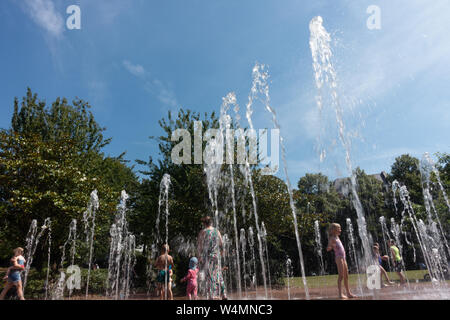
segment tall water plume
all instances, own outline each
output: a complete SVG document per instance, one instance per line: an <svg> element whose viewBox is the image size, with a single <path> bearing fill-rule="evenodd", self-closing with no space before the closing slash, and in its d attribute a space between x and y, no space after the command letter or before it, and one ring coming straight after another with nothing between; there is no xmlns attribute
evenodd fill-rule
<svg viewBox="0 0 450 320"><path fill-rule="evenodd" d="M281 131L281 127L278 121L276 112L270 103L269 86L268 84L269 74L265 66L257 63L256 64L253 69L253 84L247 107L247 116L251 129L253 129L253 125L251 119L252 109L252 105L255 99L260 98L266 109L272 116L272 122L276 130ZM309 292L306 279L302 249L298 228L297 215L296 209L293 198L293 191L289 177L285 146L283 136L280 134L279 138L284 172L289 196L289 202L294 223L294 229L299 257L300 267L306 298L309 299ZM262 99L259 95L263 95Z"/></svg>
<svg viewBox="0 0 450 320"><path fill-rule="evenodd" d="M262 234L261 235L263 242L264 247L266 255L265 257L266 259L267 265L267 269L269 284L271 299L272 297L272 285L270 271L270 264L268 248L267 241L267 230L266 230L264 222L262 222L261 229Z"/></svg>
<svg viewBox="0 0 450 320"><path fill-rule="evenodd" d="M71 266L73 266L74 262L76 247L76 236L77 220L73 218L69 226L69 233L67 239L62 247L62 252L61 261L59 266L61 270L60 271L60 276L55 289L52 295L52 300L60 300L64 298L65 279L66 275L64 271L64 264L66 256L66 247L70 244L70 253L69 251L70 256ZM73 290L73 286L69 284L69 299Z"/></svg>
<svg viewBox="0 0 450 320"><path fill-rule="evenodd" d="M243 266L244 284L244 288L246 295L247 293L247 280L249 277L250 272L248 273L247 273L246 254L246 245L247 241L246 240L245 229L242 228L240 231L240 241L242 253L243 262Z"/></svg>
<svg viewBox="0 0 450 320"><path fill-rule="evenodd" d="M440 237L440 233L435 222L431 221L426 225L421 219L417 220L415 212L411 202L409 192L405 186L400 185L398 181L394 180L393 183L398 191L400 199L403 205L403 210L401 213L403 219L408 213L409 220L414 230L423 255L424 260L430 275L434 280L433 285L441 287L446 286L445 279L445 274L442 265L441 259L437 260L436 257L436 248L445 254L445 250L443 247L443 241ZM446 260L444 264L448 264Z"/></svg>
<svg viewBox="0 0 450 320"><path fill-rule="evenodd" d="M288 300L291 300L291 295L290 288L291 290L290 283L291 279L293 276L293 270L292 263L291 259L287 256L286 263L285 262L286 268L287 288L288 294Z"/></svg>
<svg viewBox="0 0 450 320"><path fill-rule="evenodd" d="M88 203L87 210L83 213L84 230L86 237L86 242L88 245L89 250L88 263L88 270L86 288L86 298L88 297L89 289L90 276L91 272L92 261L94 241L95 227L95 214L99 207L99 201L97 193L97 190L93 190L90 196L90 199Z"/></svg>
<svg viewBox="0 0 450 320"><path fill-rule="evenodd" d="M357 275L358 281L358 289L361 295L363 295L362 284L362 283L360 275L360 263L356 250L356 241L355 241L353 225L350 218L347 218L346 220L348 236L349 242L350 242L349 246L350 248L349 253L352 263L356 268Z"/></svg>
<svg viewBox="0 0 450 320"><path fill-rule="evenodd" d="M421 173L422 188L423 192L425 206L427 213L427 217L428 223L430 226L433 222L437 223L437 232L433 233L436 239L444 248L445 256L450 258L450 249L446 237L446 235L443 228L431 194L432 189L431 184L431 177L433 173L435 178L436 179L449 211L450 213L450 206L448 198L444 188L441 181L439 172L429 154L426 152L420 162L419 168Z"/></svg>
<svg viewBox="0 0 450 320"><path fill-rule="evenodd" d="M319 264L319 275L322 276L325 274L323 258L322 247L322 243L320 231L319 223L318 219L314 221L315 239L315 251L317 255Z"/></svg>
<svg viewBox="0 0 450 320"><path fill-rule="evenodd" d="M405 231L402 232L402 229L404 229L403 223L405 219L402 219L402 224L400 225L396 223L394 218L391 218L391 232L394 237L396 243L398 247L400 254L401 257L403 257L405 251L403 245L401 241L400 235L403 233L406 243L413 248L414 259L414 263L416 260L416 255L414 246L407 238L407 232ZM404 260L403 258L401 262L403 268L405 269L405 265ZM406 274L405 275L408 284L409 286L409 280ZM390 248L387 249L388 255L390 252Z"/></svg>
<svg viewBox="0 0 450 320"><path fill-rule="evenodd" d="M318 91L316 99L318 110L321 115L324 111L324 102L329 97L325 95L328 91L331 99L331 105L334 110L338 127L338 137L345 151L345 160L348 173L350 175L351 195L352 203L357 213L357 223L363 251L363 263L366 268L369 265L371 260L372 252L363 210L356 188L356 174L353 169L351 158L351 141L347 135L345 125L343 118L343 110L337 89L338 85L336 72L332 62L331 37L323 25L323 18L319 16L312 19L310 23L310 45L313 61L313 66L316 86ZM323 152L321 152L321 161L323 158Z"/></svg>
<svg viewBox="0 0 450 320"><path fill-rule="evenodd" d="M41 238L45 231L49 230L50 225L51 221L50 218L46 218L43 224L39 233L37 233L38 228L37 225L37 220L32 220L27 236L26 241L26 248L25 259L26 261L24 273L23 291L24 293L27 284L28 276L33 260L35 252L39 243L40 238ZM46 284L46 289L48 286Z"/></svg>
<svg viewBox="0 0 450 320"><path fill-rule="evenodd" d="M261 236L261 232L259 222L259 218L257 210L257 205L256 196L254 188L251 170L249 160L249 158L246 151L243 155L244 160L244 164L239 167L244 176L245 182L249 186L252 200L253 214L255 220L256 232L258 243L258 250L260 261L263 279L265 294L266 300L268 296L267 283L266 272L266 268L264 260L263 247ZM247 105L246 112L246 116L250 126L250 132L255 132L254 129L251 117L253 111L251 107L252 105L254 89L255 84L254 82L252 89L252 94L249 95L249 101ZM236 127L239 133L238 138L238 143L245 145L245 136L242 129L241 131L239 120L240 120L239 113L239 106L236 104L234 109L236 116ZM251 155L254 151L250 145L249 152Z"/></svg>
<svg viewBox="0 0 450 320"><path fill-rule="evenodd" d="M226 151L226 163L228 164L230 176L231 186L230 190L232 201L233 221L233 225L235 245L235 253L236 251L235 260L236 258L235 264L237 268L237 286L239 297L242 297L241 278L239 244L237 222L236 202L235 193L235 189L234 170L233 166L234 160L234 154L233 150L234 144L234 137L231 130L231 117L227 114L230 107L233 106L237 106L236 97L234 93L230 93L223 99L223 103L221 107L219 125L220 123L220 130L223 136L225 131L226 143L225 149Z"/></svg>
<svg viewBox="0 0 450 320"><path fill-rule="evenodd" d="M250 249L251 255L252 267L252 272L250 272L251 278L251 282L252 286L256 289L254 290L257 291L257 283L258 285L257 277L256 258L254 246L255 246L253 229L250 225L248 232L248 241Z"/></svg>
<svg viewBox="0 0 450 320"><path fill-rule="evenodd" d="M135 236L129 232L128 227L126 202L129 197L125 191L122 191L119 205L117 207L117 212L115 220L110 229L111 242L110 243L110 250L108 264L108 278L107 295L115 298L116 299L126 299L129 295L131 280L131 274L135 261Z"/></svg>
<svg viewBox="0 0 450 320"><path fill-rule="evenodd" d="M170 213L169 210L169 190L171 183L171 178L169 174L164 174L162 179L160 183L160 190L158 206L158 214L156 222L157 238L157 243L156 250L160 250L160 245L161 237L159 231L159 226L161 214L161 210L164 205L165 223L165 239L164 244L168 244L168 240L169 230L168 226ZM166 273L165 280L165 288L167 288L168 276ZM166 255L165 266L165 270L168 270L168 263ZM165 298L167 301L167 290L164 290L165 294Z"/></svg>
<svg viewBox="0 0 450 320"><path fill-rule="evenodd" d="M384 251L387 255L389 253L389 249L387 246L387 240L391 239L390 238L389 232L387 227L386 220L384 216L380 216L379 221L382 229L383 245ZM389 268L390 270L390 260L388 260Z"/></svg>
<svg viewBox="0 0 450 320"><path fill-rule="evenodd" d="M48 296L49 282L50 264L51 254L52 236L52 232L50 220L49 221L48 225L48 229L47 248L47 270L46 274L45 291L45 300L47 300Z"/></svg>

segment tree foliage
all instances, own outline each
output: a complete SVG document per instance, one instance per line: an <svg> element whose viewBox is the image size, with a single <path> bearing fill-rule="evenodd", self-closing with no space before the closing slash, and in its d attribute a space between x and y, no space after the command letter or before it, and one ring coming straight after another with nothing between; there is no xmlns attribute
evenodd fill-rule
<svg viewBox="0 0 450 320"><path fill-rule="evenodd" d="M97 188L100 200L100 208L96 215L96 259L103 262L107 255L108 247L109 228L115 212L121 189L126 188L132 189L137 187L138 181L131 168L126 166L122 155L115 158L103 156L102 149L111 140L102 138L104 129L98 125L89 109L89 104L80 100L76 100L70 106L65 99L58 99L48 107L29 88L19 108L18 99L15 99L11 127L0 132L0 212L2 224L0 228L2 233L1 254L3 259L9 257L11 248L25 245L25 237L32 220L37 219L39 226L48 216L52 222L52 249L59 249L66 239L69 225L72 219L78 219L78 233L83 232L82 219L91 191ZM53 250L54 255L52 259L56 262L61 250ZM39 249L35 261L37 266L42 258Z"/></svg>
<svg viewBox="0 0 450 320"><path fill-rule="evenodd" d="M391 182L396 180L402 184L407 186L409 192L412 200L415 203L422 203L422 192L420 176L419 165L419 159L413 157L408 154L404 154L396 158L394 163L391 167L390 180Z"/></svg>
<svg viewBox="0 0 450 320"><path fill-rule="evenodd" d="M76 98L71 104L64 98L58 98L48 105L29 89L21 102L15 98L11 127L0 130L0 256L5 262L9 257L11 248L23 245L31 220L37 219L40 226L47 216L52 219L52 262L59 262L62 246L66 240L69 224L72 219L78 219L79 248L79 263L85 263L87 250L82 232L82 217L92 190L98 189L100 208L96 215L94 259L105 267L109 248L109 230L114 219L121 189L130 194L128 202L129 230L136 235L137 245L144 245L144 256L158 238L165 238L165 217L159 203L160 183L165 173L171 176L169 203L168 237L177 265L186 265L190 254L194 254L197 235L201 228L201 218L206 215L213 216L203 164L175 164L171 157L172 149L178 142L171 139L175 129L186 129L193 138L195 122L201 122L203 135L208 129L219 127L219 120L214 113L202 115L193 111L180 109L176 115L170 113L158 122L163 133L158 137L151 137L159 146L158 160L149 157L148 161L135 160L142 168L139 172L146 177L140 181L135 174L135 167L125 160L125 153L116 157L104 155L104 148L112 139L104 137L105 129L96 122L88 102ZM235 209L233 208L230 167L225 164L221 167L218 185L218 205L221 218L220 231L232 241L231 254L236 255L233 241L242 228L248 238L250 226L256 234L254 199L259 220L259 228L264 221L267 232L267 244L271 269L274 275L282 277L286 255L292 259L295 273L299 274L298 254L288 190L285 182L278 177L262 175L258 167L252 165L250 172L255 193L253 198L250 192L249 180L243 175L243 165L233 165ZM331 222L340 223L343 228L343 241L348 251L348 240L346 236L346 219L351 218L357 234L355 209L350 195L338 193L332 181L322 173L307 173L297 181L298 190L292 190L307 274L318 271L319 266L316 249L314 223L318 222L322 237L322 247L327 246L326 229ZM390 187L357 167L356 171L357 191L365 214L368 230L374 241L382 242L382 235L378 217L400 219L394 208ZM425 219L419 160L409 155L402 155L394 159L388 181L397 180L408 187L417 216ZM433 175L431 192L444 228L448 228L450 217L441 189ZM450 185L450 154L437 153L437 165L444 190ZM35 265L40 267L46 256L41 247L36 254ZM323 252L328 271L332 270L334 263L331 255ZM409 247L405 255L406 265L414 265ZM180 277L185 270L174 266L175 276ZM156 222L160 209L159 235L156 234ZM234 210L236 210L237 235L234 230ZM192 138L191 145L192 159L194 155L194 142ZM255 236L255 251L259 244ZM203 140L202 151L207 146Z"/></svg>

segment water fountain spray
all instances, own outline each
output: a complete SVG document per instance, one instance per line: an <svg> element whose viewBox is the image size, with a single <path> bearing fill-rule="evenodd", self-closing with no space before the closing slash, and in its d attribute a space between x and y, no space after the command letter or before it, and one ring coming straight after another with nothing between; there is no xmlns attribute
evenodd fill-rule
<svg viewBox="0 0 450 320"><path fill-rule="evenodd" d="M340 104L339 96L337 90L338 85L336 73L332 61L332 53L330 44L331 40L331 36L323 26L323 18L319 16L312 19L310 23L310 45L313 61L313 66L315 77L315 83L318 90L318 94L316 99L318 110L322 114L325 95L323 91L328 88L334 109L339 130L339 139L345 151L345 158L348 172L350 176L352 200L353 205L357 213L357 223L363 251L363 262L365 267L369 266L372 258L370 241L368 236L364 213L359 197L356 190L356 174L353 169L350 153L351 142L346 135L345 125L343 119L343 110ZM323 159L322 155L323 151L320 158Z"/></svg>
<svg viewBox="0 0 450 320"><path fill-rule="evenodd" d="M413 261L416 262L416 252L414 244L408 239L408 233L406 230L405 224L406 220L406 216L404 215L405 211L403 210L401 213L401 220L399 226L395 221L395 219L391 218L391 233L394 235L396 242L399 246L400 252L402 252L402 245L400 239L400 234L403 234L405 241L408 246L412 247L413 251ZM397 198L396 194L400 187L400 185L396 179L392 183L392 188L393 200L395 211L395 215L398 216Z"/></svg>
<svg viewBox="0 0 450 320"><path fill-rule="evenodd" d="M425 180L428 186L430 182L431 172L433 172L437 181L449 211L450 211L450 203L444 187L440 178L440 175L433 160L431 158L428 152L426 152L420 162L420 166L419 166L422 176Z"/></svg>
<svg viewBox="0 0 450 320"><path fill-rule="evenodd" d="M48 296L49 280L50 264L51 252L51 248L52 240L51 236L52 232L51 231L51 225L49 220L48 229L48 239L47 243L48 247L47 258L47 270L46 274L45 291L45 299L46 301Z"/></svg>
<svg viewBox="0 0 450 320"><path fill-rule="evenodd" d="M259 219L257 211L256 199L250 167L249 160L246 152L244 152L244 164L240 166L240 170L244 176L245 184L249 186L252 199L253 213L255 220L255 226L256 224L258 242L259 246L258 249L262 271L264 287L265 289L265 296L267 299L267 290L266 269L264 259L262 244L260 229L259 224ZM240 118L238 114L239 108L236 104L234 109L236 116L236 125L239 133L238 138L245 146L245 137L241 128L240 130L239 120ZM247 113L247 117L251 120L251 116ZM245 216L244 211L243 214Z"/></svg>
<svg viewBox="0 0 450 320"><path fill-rule="evenodd" d="M111 240L108 267L108 285L106 294L116 299L127 299L129 294L131 278L131 274L130 274L135 262L135 236L128 231L127 212L126 202L129 197L125 191L122 191L119 205L117 207L117 212L115 220L110 229Z"/></svg>
<svg viewBox="0 0 450 320"><path fill-rule="evenodd" d="M413 243L409 242L408 238L407 237L407 232L405 231L401 231L405 229L404 224L405 219L402 219L402 221L400 225L396 223L394 218L391 218L391 232L393 235L399 250L400 256L404 257L403 256L404 249L400 238L400 234L403 234L405 239L406 243L413 248L414 262L416 262L416 256L415 249ZM401 262L402 268L406 270L406 268L403 258ZM409 280L406 274L405 275L406 280L408 284L409 287ZM390 248L386 250L388 251L386 252L390 252Z"/></svg>
<svg viewBox="0 0 450 320"><path fill-rule="evenodd" d="M205 149L205 156L204 171L206 175L206 178L208 190L208 194L214 216L214 224L216 228L220 228L219 214L218 201L218 189L220 180L221 172L221 166L223 162L223 150L224 142L222 130L218 130L217 134L214 139L210 139Z"/></svg>
<svg viewBox="0 0 450 320"><path fill-rule="evenodd" d="M252 256L253 268L253 272L249 274L251 274L251 281L255 289L255 296L257 296L257 276L256 261L256 257L254 247L254 234L253 229L250 225L248 232L248 240Z"/></svg>
<svg viewBox="0 0 450 320"><path fill-rule="evenodd" d="M168 244L168 235L169 231L168 227L169 215L170 215L169 210L169 188L171 184L171 178L169 174L164 174L162 179L160 183L160 190L158 206L158 214L156 222L157 238L157 245L156 250L158 250L160 246L159 246L161 239L159 232L159 225L161 213L162 206L165 206L164 214L165 212L165 240L164 244ZM165 281L165 288L167 288L167 285L169 274L166 274ZM168 273L167 269L168 265L167 256L166 254L165 269ZM165 299L167 300L167 290L165 290Z"/></svg>
<svg viewBox="0 0 450 320"><path fill-rule="evenodd" d="M446 286L444 269L442 265L442 259L437 259L435 249L442 249L442 241L436 223L431 220L427 226L421 219L417 220L416 215L412 206L408 190L407 190L406 186L401 186L398 181L394 180L392 185L398 190L400 199L403 205L403 210L401 214L404 219L407 212L408 218L412 225L419 243L427 268L432 279L434 279L433 284L435 286L442 287ZM447 264L446 260L444 264Z"/></svg>
<svg viewBox="0 0 450 320"><path fill-rule="evenodd" d="M445 246L446 253L450 258L450 250L439 216L434 204L433 199L431 193L431 176L433 172L444 198L449 211L450 213L450 206L448 198L440 178L439 172L429 154L426 152L420 162L419 168L421 173L421 178L425 207L427 212L428 224L432 224L433 221L436 221L439 228L438 228L436 236L441 238L442 242Z"/></svg>
<svg viewBox="0 0 450 320"><path fill-rule="evenodd" d="M147 277L150 277L152 272L152 262L156 259L158 254L161 247L162 240L160 232L160 227L161 211L164 204L166 207L166 243L168 242L168 219L169 213L168 208L168 204L169 188L171 183L170 174L164 174L162 179L160 183L160 190L158 204L158 209L157 216L155 224L155 238L153 244L151 245L148 264L146 270ZM151 282L148 282L148 286L147 295L150 290Z"/></svg>
<svg viewBox="0 0 450 320"><path fill-rule="evenodd" d="M222 237L223 246L224 258L223 264L224 270L229 270L225 273L229 276L223 278L227 280L225 287L232 291L232 277L231 268L230 249L231 242L228 236L228 234L224 234Z"/></svg>
<svg viewBox="0 0 450 320"><path fill-rule="evenodd" d="M390 237L388 229L386 224L386 220L384 216L380 216L379 221L382 229L383 245L385 252L389 252L387 245L387 239L390 239ZM388 259L389 270L391 268L390 264L390 260Z"/></svg>
<svg viewBox="0 0 450 320"><path fill-rule="evenodd" d="M66 253L66 246L70 243L70 252L69 252L71 260L71 265L74 266L74 259L76 247L76 236L77 220L73 218L69 226L69 234L65 242L62 247L62 253L60 265L61 270L60 272L60 276L55 289L52 295L52 300L60 300L64 298L65 279L66 275L64 271L64 265ZM69 299L72 293L73 286L69 286Z"/></svg>
<svg viewBox="0 0 450 320"><path fill-rule="evenodd" d="M275 129L281 131L281 127L277 119L277 116L275 111L270 104L269 87L268 83L269 75L264 65L256 64L253 69L253 84L247 107L247 116L251 129L253 129L253 125L251 119L253 101L259 96L259 94L263 95L262 101L266 109L271 115ZM289 202L293 218L295 234L299 256L300 268L306 297L309 301L309 292L307 284L300 238L298 228L297 216L296 209L293 198L293 191L289 177L286 155L286 152L282 135L280 135L281 152L286 183L289 195Z"/></svg>
<svg viewBox="0 0 450 320"><path fill-rule="evenodd" d="M293 275L293 271L292 262L288 255L286 261L286 272L287 282L288 296L288 300L291 300L290 287L290 280Z"/></svg>
<svg viewBox="0 0 450 320"><path fill-rule="evenodd" d="M234 169L233 170L234 156L233 150L234 144L234 137L231 133L231 117L227 113L229 109L232 105L237 106L235 93L230 93L223 99L223 103L221 107L220 118L219 123L222 136L225 130L226 144L226 158L229 168L231 183L231 189L233 216L233 225L235 240L235 245L237 273L237 285L238 293L240 298L242 297L241 278L240 264L239 245L239 241L238 237L236 205L235 192Z"/></svg>
<svg viewBox="0 0 450 320"><path fill-rule="evenodd" d="M37 233L37 220L33 219L27 235L26 242L26 252L25 259L27 262L25 265L24 275L23 288L23 292L25 292L28 276L33 260L35 252L39 243L39 241L45 231L48 230L51 222L50 218L46 218L43 224L39 233Z"/></svg>
<svg viewBox="0 0 450 320"><path fill-rule="evenodd" d="M353 265L356 266L357 271L358 283L358 288L360 292L361 295L363 295L362 282L360 276L360 264L357 255L355 243L354 231L352 223L350 218L347 218L346 220L348 236L350 244L350 255Z"/></svg>
<svg viewBox="0 0 450 320"><path fill-rule="evenodd" d="M261 235L263 242L264 247L266 255L267 269L269 284L271 299L272 297L272 285L270 273L270 263L268 250L267 241L267 231L265 227L264 222L262 222L261 229L262 233Z"/></svg>
<svg viewBox="0 0 450 320"><path fill-rule="evenodd" d="M91 270L93 250L93 246L95 230L95 214L99 207L99 201L97 193L97 190L93 190L90 196L90 199L88 203L87 210L83 213L84 231L86 235L86 242L89 248L88 267L88 271L86 287L86 298L88 297L90 276Z"/></svg>
<svg viewBox="0 0 450 320"><path fill-rule="evenodd" d="M247 283L246 279L248 275L247 276L246 259L246 242L245 229L242 228L240 231L240 241L242 253L243 261L243 265L244 283L244 287L246 295L247 295Z"/></svg>
<svg viewBox="0 0 450 320"><path fill-rule="evenodd" d="M315 239L315 249L318 259L320 271L319 269L319 275L322 276L325 274L324 267L323 257L322 250L322 242L320 232L319 223L318 219L314 221Z"/></svg>

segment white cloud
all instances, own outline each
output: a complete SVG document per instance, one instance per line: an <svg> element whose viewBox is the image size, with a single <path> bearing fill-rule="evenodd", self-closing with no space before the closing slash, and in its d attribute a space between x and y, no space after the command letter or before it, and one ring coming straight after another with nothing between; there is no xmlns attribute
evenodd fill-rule
<svg viewBox="0 0 450 320"><path fill-rule="evenodd" d="M171 89L166 87L160 80L156 79L155 78L152 82L153 86L147 85L146 88L151 92L157 92L157 96L160 101L169 106L173 108L177 107L178 103L175 94Z"/></svg>
<svg viewBox="0 0 450 320"><path fill-rule="evenodd" d="M145 75L145 71L144 67L138 64L133 64L127 60L124 60L123 63L124 66L127 70L128 71L135 76L140 77Z"/></svg>
<svg viewBox="0 0 450 320"><path fill-rule="evenodd" d="M54 4L52 0L24 0L20 3L24 11L37 25L43 29L50 35L56 38L60 38L64 31L64 19L62 15L56 9Z"/></svg>
<svg viewBox="0 0 450 320"><path fill-rule="evenodd" d="M173 108L177 108L178 104L176 96L172 89L162 81L156 78L152 78L149 72L147 72L143 66L138 64L135 64L127 60L123 60L123 65L128 72L136 77L143 79L144 85L145 90L155 96L161 102L166 106Z"/></svg>

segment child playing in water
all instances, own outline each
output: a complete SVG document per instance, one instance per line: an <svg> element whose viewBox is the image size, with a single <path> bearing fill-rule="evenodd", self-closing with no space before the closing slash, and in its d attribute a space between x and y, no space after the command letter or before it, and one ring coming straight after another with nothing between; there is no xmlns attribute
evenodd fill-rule
<svg viewBox="0 0 450 320"><path fill-rule="evenodd" d="M381 256L379 250L379 245L378 243L374 243L373 248L374 259L376 260L379 266L381 272L380 277L381 283L383 287L386 287L394 284L395 283L391 282L385 269L383 268L382 263L383 260L388 260L388 256ZM388 283L389 284L384 284L383 281L383 275L384 275Z"/></svg>
<svg viewBox="0 0 450 320"><path fill-rule="evenodd" d="M341 226L336 223L332 223L329 228L328 232L329 238L329 242L327 247L327 251L331 251L333 248L335 255L335 260L338 270L339 275L338 277L338 281L339 299L356 298L351 292L349 288L348 279L348 268L346 260L346 256L344 248L338 236L341 234ZM344 283L347 294L347 296L343 295L342 290L342 280L344 280Z"/></svg>
<svg viewBox="0 0 450 320"><path fill-rule="evenodd" d="M11 261L11 266L7 269L7 273L3 279L6 280L9 278L13 278L11 272L16 272L22 270L23 270L25 262L26 262L25 258L22 256L23 252L22 248L19 247L14 250L14 256L11 258L10 263Z"/></svg>
<svg viewBox="0 0 450 320"><path fill-rule="evenodd" d="M161 249L161 255L157 259L155 265L158 271L157 279L157 283L158 289L160 293L160 300L164 300L166 289L167 291L169 300L173 300L172 289L172 277L171 279L173 273L172 269L173 263L174 265L173 259L169 254L169 248L168 244L164 244ZM166 285L166 280L167 282L167 288Z"/></svg>
<svg viewBox="0 0 450 320"><path fill-rule="evenodd" d="M189 262L189 268L188 273L182 280L181 278L181 282L183 282L187 281L187 286L186 293L189 299L190 300L195 299L193 300L197 300L197 290L198 292L197 276L199 269L197 268L198 262L198 261L196 257L192 257Z"/></svg>
<svg viewBox="0 0 450 320"><path fill-rule="evenodd" d="M11 261L11 267L8 268L7 273L4 279L7 279L7 282L5 286L0 295L0 300L3 300L8 291L14 286L16 287L17 293L20 300L25 300L23 294L23 290L21 276L20 272L24 269L25 264L25 260L23 256L22 256L24 249L19 247L13 250L14 255Z"/></svg>
<svg viewBox="0 0 450 320"><path fill-rule="evenodd" d="M402 258L400 255L400 251L396 245L394 240L391 239L387 241L390 248L391 256L393 263L393 268L394 270L398 275L400 279L400 285L403 285L405 282L405 278L402 272Z"/></svg>

